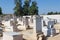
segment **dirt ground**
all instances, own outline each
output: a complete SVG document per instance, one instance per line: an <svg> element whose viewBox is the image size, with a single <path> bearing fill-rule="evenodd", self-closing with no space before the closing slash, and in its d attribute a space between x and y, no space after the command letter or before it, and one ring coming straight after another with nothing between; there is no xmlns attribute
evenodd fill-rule
<svg viewBox="0 0 60 40"><path fill-rule="evenodd" d="M50 37L46 40L60 40L60 34L57 35L53 37Z"/></svg>

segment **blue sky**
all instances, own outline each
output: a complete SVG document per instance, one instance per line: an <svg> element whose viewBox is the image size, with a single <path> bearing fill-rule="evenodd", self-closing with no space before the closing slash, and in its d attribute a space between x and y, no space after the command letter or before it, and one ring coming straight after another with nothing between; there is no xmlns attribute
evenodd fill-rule
<svg viewBox="0 0 60 40"><path fill-rule="evenodd" d="M38 7L39 11L39 14L46 14L48 12L52 12L50 11L57 12L55 11L60 12L60 0L36 0L37 4L39 8ZM0 0L0 7L2 7L3 14L4 12L5 14L7 13L11 14L9 13L14 13L13 7L14 8L15 7L14 0Z"/></svg>

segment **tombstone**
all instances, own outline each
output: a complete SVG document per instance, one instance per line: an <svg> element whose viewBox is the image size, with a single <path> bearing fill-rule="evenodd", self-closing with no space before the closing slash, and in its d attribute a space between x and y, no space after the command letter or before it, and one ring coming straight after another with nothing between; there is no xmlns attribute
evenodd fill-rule
<svg viewBox="0 0 60 40"><path fill-rule="evenodd" d="M43 22L42 17L41 17L37 15L38 16L34 16L33 19L34 24L32 25L34 25L33 28L36 33L38 33L42 32Z"/></svg>
<svg viewBox="0 0 60 40"><path fill-rule="evenodd" d="M20 24L18 27L19 31L21 29L22 30L26 30L28 28L29 24L29 20L30 16L24 16L22 17L21 17L17 19L18 23L19 24ZM22 19L22 20L21 21L21 19Z"/></svg>
<svg viewBox="0 0 60 40"><path fill-rule="evenodd" d="M3 28L0 27L0 36L4 35L3 34Z"/></svg>
<svg viewBox="0 0 60 40"><path fill-rule="evenodd" d="M2 19L0 16L0 21L1 23Z"/></svg>
<svg viewBox="0 0 60 40"><path fill-rule="evenodd" d="M55 21L48 21L48 28L53 28L54 22Z"/></svg>
<svg viewBox="0 0 60 40"><path fill-rule="evenodd" d="M3 33L3 40L23 40L22 36L19 32L18 34L19 31L17 27L16 23L17 25L16 21L17 23L17 19L15 18L13 18L13 19L9 21L9 23L10 25L5 28L8 29L4 32ZM8 30L9 30L9 31L8 32Z"/></svg>
<svg viewBox="0 0 60 40"><path fill-rule="evenodd" d="M56 31L53 27L54 27L54 21L50 21L49 20L48 25L47 29L48 27L47 34L49 36L55 36L53 35L57 32Z"/></svg>
<svg viewBox="0 0 60 40"><path fill-rule="evenodd" d="M29 20L28 22L29 17L28 16L24 16L23 19L23 25L25 29L27 29L29 25Z"/></svg>
<svg viewBox="0 0 60 40"><path fill-rule="evenodd" d="M47 31L47 36L51 36L51 37L55 35L56 34L56 30L53 28L49 29Z"/></svg>
<svg viewBox="0 0 60 40"><path fill-rule="evenodd" d="M57 22L57 20L55 18L54 21L55 25Z"/></svg>
<svg viewBox="0 0 60 40"><path fill-rule="evenodd" d="M29 24L28 19L29 17L25 17L25 25L27 29Z"/></svg>
<svg viewBox="0 0 60 40"><path fill-rule="evenodd" d="M4 31L8 31L10 30L6 30L10 28L7 27L10 27L10 21L4 21L3 19L2 24L4 24Z"/></svg>
<svg viewBox="0 0 60 40"><path fill-rule="evenodd" d="M5 23L4 23L6 27L5 26L5 31L16 32L18 32L18 27L17 29L16 22L18 22L13 20L15 19L10 19L12 20L5 21Z"/></svg>
<svg viewBox="0 0 60 40"><path fill-rule="evenodd" d="M12 32L18 32L19 31L16 24L17 21L11 20L10 22L12 30L14 31Z"/></svg>
<svg viewBox="0 0 60 40"><path fill-rule="evenodd" d="M3 32L3 40L23 40L23 35L17 32Z"/></svg>
<svg viewBox="0 0 60 40"><path fill-rule="evenodd" d="M3 23L5 27L4 31L13 31L11 26L10 25L10 21L4 21Z"/></svg>
<svg viewBox="0 0 60 40"><path fill-rule="evenodd" d="M53 26L54 26L54 21L50 21L52 20L48 21L48 25L42 28L42 32L43 32L45 36L54 36L56 32Z"/></svg>
<svg viewBox="0 0 60 40"><path fill-rule="evenodd" d="M33 23L33 17L32 15L30 19L31 23Z"/></svg>
<svg viewBox="0 0 60 40"><path fill-rule="evenodd" d="M17 21L17 17L13 15L14 22L15 21Z"/></svg>
<svg viewBox="0 0 60 40"><path fill-rule="evenodd" d="M47 35L47 29L48 31L47 27L48 26L42 28L42 32L43 32L46 37Z"/></svg>

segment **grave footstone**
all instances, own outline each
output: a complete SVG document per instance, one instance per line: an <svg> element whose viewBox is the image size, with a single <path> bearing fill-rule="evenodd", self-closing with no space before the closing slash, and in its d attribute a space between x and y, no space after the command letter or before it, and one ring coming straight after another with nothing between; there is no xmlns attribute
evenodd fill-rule
<svg viewBox="0 0 60 40"><path fill-rule="evenodd" d="M23 35L17 32L3 32L3 40L23 40L23 36L22 38Z"/></svg>

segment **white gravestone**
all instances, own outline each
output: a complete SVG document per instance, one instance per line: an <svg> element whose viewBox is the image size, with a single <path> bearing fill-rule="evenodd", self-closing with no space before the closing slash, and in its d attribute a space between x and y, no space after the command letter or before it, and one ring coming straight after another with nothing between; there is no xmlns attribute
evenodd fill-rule
<svg viewBox="0 0 60 40"><path fill-rule="evenodd" d="M48 25L43 27L42 29L42 33L43 32L45 36L51 36L55 35L55 29L53 28L54 26L54 21L50 21L52 20L48 21Z"/></svg>
<svg viewBox="0 0 60 40"><path fill-rule="evenodd" d="M49 36L53 36L55 32L55 29L53 28L54 26L54 21L50 21L49 20L48 25L47 29L48 27L47 34Z"/></svg>
<svg viewBox="0 0 60 40"><path fill-rule="evenodd" d="M43 27L42 23L43 25L42 18L41 17L37 15L38 16L34 16L33 19L34 25L33 23L34 27L33 28L36 33L38 33L42 32L42 25Z"/></svg>
<svg viewBox="0 0 60 40"><path fill-rule="evenodd" d="M17 32L3 32L3 40L23 40L22 34L21 34Z"/></svg>

